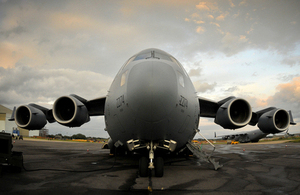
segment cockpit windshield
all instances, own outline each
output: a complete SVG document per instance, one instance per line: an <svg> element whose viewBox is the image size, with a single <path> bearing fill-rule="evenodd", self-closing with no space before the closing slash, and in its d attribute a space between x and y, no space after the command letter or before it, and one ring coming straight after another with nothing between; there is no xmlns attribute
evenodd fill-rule
<svg viewBox="0 0 300 195"><path fill-rule="evenodd" d="M150 59L159 59L171 61L173 60L167 55L161 52L154 50L151 51L149 50L143 53L139 53L135 58L133 61L139 60Z"/></svg>
<svg viewBox="0 0 300 195"><path fill-rule="evenodd" d="M166 60L175 63L186 75L186 73L183 68L181 64L173 57L169 54L163 51L158 49L151 48L149 49L144 50L133 56L124 64L122 69L120 70L124 70L130 62L141 60L153 59L162 60Z"/></svg>

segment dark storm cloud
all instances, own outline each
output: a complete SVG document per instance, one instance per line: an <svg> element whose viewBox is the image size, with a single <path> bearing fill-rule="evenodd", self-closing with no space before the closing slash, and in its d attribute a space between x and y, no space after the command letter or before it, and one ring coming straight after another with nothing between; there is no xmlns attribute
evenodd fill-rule
<svg viewBox="0 0 300 195"><path fill-rule="evenodd" d="M25 28L21 26L16 26L18 27L15 27L9 30L4 31L0 31L0 35L2 35L6 38L7 38L12 35L13 36L14 34L18 34L25 33L26 31L26 29Z"/></svg>
<svg viewBox="0 0 300 195"><path fill-rule="evenodd" d="M62 95L68 95L76 92L79 95L83 95L84 98L91 99L101 96L105 96L112 80L112 78L92 72L86 71L78 71L67 69L39 69L26 66L18 66L18 67L11 69L0 68L0 104L10 105L11 107L17 104L22 104L31 102L44 103L52 102Z"/></svg>

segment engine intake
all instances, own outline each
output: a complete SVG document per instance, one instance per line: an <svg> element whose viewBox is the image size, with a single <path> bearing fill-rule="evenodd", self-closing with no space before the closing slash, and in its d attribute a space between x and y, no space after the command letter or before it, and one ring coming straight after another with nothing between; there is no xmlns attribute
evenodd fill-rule
<svg viewBox="0 0 300 195"><path fill-rule="evenodd" d="M221 105L217 112L215 120L215 123L219 124L221 126L226 129L235 129L243 127L249 123L251 119L252 114L252 110L250 105L246 100L238 98L232 98Z"/></svg>
<svg viewBox="0 0 300 195"><path fill-rule="evenodd" d="M53 115L56 121L61 124L65 126L72 127L78 127L87 122L90 120L87 108L86 107L83 103L74 97L72 96L64 96L59 98L55 101L55 102L53 106Z"/></svg>
<svg viewBox="0 0 300 195"><path fill-rule="evenodd" d="M15 114L15 121L17 125L18 126L25 129L32 130L37 130L43 128L46 124L47 123L45 114L40 110L32 106L28 105L22 105L17 108Z"/></svg>
<svg viewBox="0 0 300 195"><path fill-rule="evenodd" d="M290 117L287 111L286 111L282 109L275 109L261 115L261 116L258 121L258 125L259 129L265 133L278 133L287 130L289 126L290 122Z"/></svg>

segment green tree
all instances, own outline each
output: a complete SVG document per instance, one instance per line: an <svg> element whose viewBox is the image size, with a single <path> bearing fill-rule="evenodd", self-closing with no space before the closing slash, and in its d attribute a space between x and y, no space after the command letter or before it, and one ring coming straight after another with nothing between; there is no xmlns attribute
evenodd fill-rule
<svg viewBox="0 0 300 195"><path fill-rule="evenodd" d="M86 136L80 133L78 134L76 134L72 135L72 139L86 139Z"/></svg>

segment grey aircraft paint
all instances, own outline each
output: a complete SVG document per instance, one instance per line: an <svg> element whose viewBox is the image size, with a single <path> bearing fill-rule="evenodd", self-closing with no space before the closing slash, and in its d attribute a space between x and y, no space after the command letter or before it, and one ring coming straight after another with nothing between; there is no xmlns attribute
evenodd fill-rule
<svg viewBox="0 0 300 195"><path fill-rule="evenodd" d="M257 142L261 139L267 136L268 134L269 133L265 133L258 129L254 130L253 130L242 133L238 133L227 135L218 136L219 138L220 136L222 140L232 140L239 141L240 143Z"/></svg>
<svg viewBox="0 0 300 195"><path fill-rule="evenodd" d="M114 142L119 140L123 143L131 139L138 139L147 141L176 140L177 144L177 148L182 148L190 140L194 137L198 125L200 113L198 99L193 84L179 62L174 58L168 54L158 49L148 49L139 53L128 60L118 73L109 90L106 101L105 114L106 129ZM151 58L151 51L153 56Z"/></svg>

